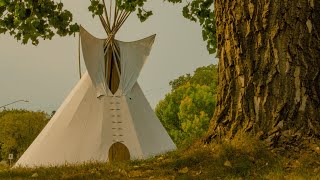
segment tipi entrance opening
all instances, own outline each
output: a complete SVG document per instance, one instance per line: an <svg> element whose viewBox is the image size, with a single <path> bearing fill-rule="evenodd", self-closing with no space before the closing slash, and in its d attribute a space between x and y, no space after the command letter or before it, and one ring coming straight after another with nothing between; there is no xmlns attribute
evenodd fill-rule
<svg viewBox="0 0 320 180"><path fill-rule="evenodd" d="M130 159L130 154L128 148L123 144L119 142L116 142L110 147L108 155L109 161L110 162L129 161Z"/></svg>
<svg viewBox="0 0 320 180"><path fill-rule="evenodd" d="M109 88L113 95L117 91L120 83L120 74L121 70L120 67L120 63L118 59L113 55L116 52L113 52L111 47L109 45L109 48L104 50L108 52L106 53L105 54L105 63L107 71L106 70L107 74L105 74L106 80Z"/></svg>

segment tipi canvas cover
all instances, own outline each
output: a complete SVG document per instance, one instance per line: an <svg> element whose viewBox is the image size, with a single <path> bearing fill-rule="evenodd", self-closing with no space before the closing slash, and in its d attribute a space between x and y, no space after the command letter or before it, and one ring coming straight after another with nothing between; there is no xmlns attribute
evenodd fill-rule
<svg viewBox="0 0 320 180"><path fill-rule="evenodd" d="M118 156L129 156L124 159L139 159L146 158L161 153L175 149L175 145L154 113L143 93L137 81L140 72L149 54L155 37L154 35L138 41L130 42L124 42L113 40L113 42L118 51L106 51L106 39L98 39L91 35L84 28L80 28L80 32L83 56L87 69L87 71L65 100L59 109L36 139L18 161L14 166L40 166L61 165L67 163L79 163L91 161L98 161L103 162L108 161ZM105 59L109 52L114 54L109 57L118 57L120 67L116 67L119 74L119 84L116 92L112 93L106 79L106 74L110 74L108 66ZM120 151L129 151L124 153Z"/></svg>

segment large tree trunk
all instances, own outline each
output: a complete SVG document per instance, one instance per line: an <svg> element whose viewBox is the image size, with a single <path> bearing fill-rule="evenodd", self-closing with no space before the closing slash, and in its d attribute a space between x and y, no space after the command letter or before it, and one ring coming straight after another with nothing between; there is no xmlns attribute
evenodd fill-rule
<svg viewBox="0 0 320 180"><path fill-rule="evenodd" d="M239 132L249 132L269 141L274 147L280 143L293 142L300 139L309 138L319 139L320 135L320 0L215 0L215 8L218 45L219 69L218 102L210 128L208 141L216 137L231 138Z"/></svg>

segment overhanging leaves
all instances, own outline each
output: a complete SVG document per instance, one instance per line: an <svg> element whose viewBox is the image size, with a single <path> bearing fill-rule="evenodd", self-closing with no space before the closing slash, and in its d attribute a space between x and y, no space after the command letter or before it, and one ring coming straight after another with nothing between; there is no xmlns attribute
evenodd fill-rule
<svg viewBox="0 0 320 180"><path fill-rule="evenodd" d="M72 14L68 11L63 9L63 4L60 2L55 2L52 0L0 0L0 33L8 33L13 36L18 40L25 44L29 42L29 40L36 46L39 42L39 38L46 39L51 39L56 34L63 36L70 35L79 31L79 26L75 23L72 22ZM191 0L183 9L183 16L192 21L199 22L202 28L202 34L203 40L207 42L207 49L212 55L216 50L216 31L213 4L214 0ZM143 7L148 0L116 0L117 5L120 9L128 12L132 12L136 11L138 17L142 22L148 19L153 14L151 10L147 10ZM98 0L90 0L91 4L87 9L93 13L93 16L103 14L103 4ZM182 3L182 0L164 0L173 3Z"/></svg>
<svg viewBox="0 0 320 180"><path fill-rule="evenodd" d="M78 31L79 27L76 23L72 23L72 14L68 11L63 9L63 3L57 3L51 0L0 0L0 33L5 33L7 32L18 40L25 44L29 42L29 39L36 46L39 42L39 38L46 39L50 39L56 34L63 36L70 35Z"/></svg>
<svg viewBox="0 0 320 180"><path fill-rule="evenodd" d="M187 4L183 9L183 16L188 19L195 22L199 22L202 28L202 34L203 40L207 42L207 48L209 53L212 54L216 52L216 31L214 14L213 7L214 0L193 0ZM137 15L141 22L145 21L153 14L152 11L146 10L143 8L147 0L116 0L118 7L129 12L133 12L137 10ZM103 11L102 9L103 5L97 0L91 0L91 4L88 9L95 15L101 15ZM182 0L164 0L173 3L182 3Z"/></svg>

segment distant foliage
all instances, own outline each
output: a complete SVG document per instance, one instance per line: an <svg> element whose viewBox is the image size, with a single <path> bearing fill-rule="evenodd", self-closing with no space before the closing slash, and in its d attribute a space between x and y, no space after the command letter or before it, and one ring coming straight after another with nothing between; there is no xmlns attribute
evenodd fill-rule
<svg viewBox="0 0 320 180"><path fill-rule="evenodd" d="M170 82L172 87L172 91L166 95L165 99L160 101L155 110L158 117L175 143L179 146L183 146L185 144L190 142L194 139L202 136L207 131L211 117L212 118L216 101L215 95L217 80L217 65L211 65L209 66L201 67L196 70L193 75L188 74L180 77Z"/></svg>
<svg viewBox="0 0 320 180"><path fill-rule="evenodd" d="M29 146L47 123L49 119L48 113L40 112L36 112L24 110L7 110L0 112L0 160L7 160L8 156L10 153L14 154L14 160L17 160Z"/></svg>
<svg viewBox="0 0 320 180"><path fill-rule="evenodd" d="M205 66L197 68L194 72L194 74L192 77L189 73L185 75L183 75L174 80L170 81L169 84L171 86L172 90L174 90L183 85L188 83L189 82L192 84L196 84L209 86L210 87L214 90L216 89L217 83L217 66L215 65L208 65L210 66Z"/></svg>

